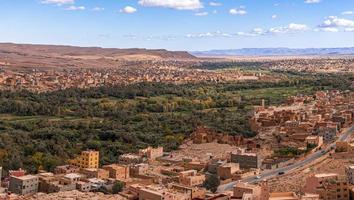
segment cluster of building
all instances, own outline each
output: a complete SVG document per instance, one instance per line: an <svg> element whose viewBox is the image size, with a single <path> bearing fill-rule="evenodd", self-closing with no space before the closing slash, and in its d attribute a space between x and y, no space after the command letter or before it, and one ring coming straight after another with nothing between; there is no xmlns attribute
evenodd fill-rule
<svg viewBox="0 0 354 200"><path fill-rule="evenodd" d="M53 193L77 190L82 192L99 191L104 190L111 191L114 184L118 181L124 182L124 181L129 179L129 167L124 165L117 164L105 165L99 168L99 151L84 151L76 159L72 160L70 165L58 166L51 172L39 171L39 173L35 175L30 174L26 174L26 171L21 169L13 171L10 170L2 182L3 190L2 196L9 198L8 195L29 196L38 193Z"/></svg>
<svg viewBox="0 0 354 200"><path fill-rule="evenodd" d="M301 191L295 192L291 191L285 192L276 192L270 191L267 181L262 181L258 183L254 184L239 182L234 185L233 191L229 191L217 194L211 199L220 200L230 200L234 199L241 200L348 200L354 198L354 166L347 166L345 171L345 175L340 175L336 173L330 173L312 174L307 177L304 184L301 189Z"/></svg>
<svg viewBox="0 0 354 200"><path fill-rule="evenodd" d="M264 66L268 67L273 70L277 70L305 72L315 72L319 73L324 72L324 73L337 72L348 72L353 73L354 71L353 63L354 63L352 58L330 58L326 59L322 58L299 58L295 59L293 58L291 59L285 59L269 61L264 63Z"/></svg>
<svg viewBox="0 0 354 200"><path fill-rule="evenodd" d="M158 200L162 199L179 200L206 199L214 199L218 196L208 191L202 186L208 178L208 176L217 175L218 179L223 183L242 179L259 173L262 162L260 157L257 154L248 152L242 148L238 148L229 154L229 158L214 158L211 156L208 162L199 162L192 158L186 158L181 161L175 162L167 159L171 155L164 152L162 147L149 147L134 154L124 154L120 156L118 164L113 164L100 166L99 161L99 152L90 150L81 152L79 156L74 159L70 160L68 165L58 166L51 172L42 171L34 175L28 174L23 170L9 171L2 183L3 188L1 197L12 199L16 199L16 197L28 197L42 193L58 193L70 191L90 192L113 191L113 187L118 181L125 185L124 190L117 194L120 198L146 200Z"/></svg>
<svg viewBox="0 0 354 200"><path fill-rule="evenodd" d="M313 96L299 96L289 98L287 105L283 105L278 107L273 106L266 108L263 101L262 105L257 107L254 115L250 121L251 128L258 133L256 138L263 147L267 146L272 149L279 149L291 147L301 150L305 150L309 148L314 149L319 149L324 144L328 144L334 142L342 130L348 127L352 124L354 115L354 94L351 92L327 91L325 92L318 92Z"/></svg>
<svg viewBox="0 0 354 200"><path fill-rule="evenodd" d="M69 88L89 88L102 86L121 85L143 82L170 82L179 84L189 82L200 82L204 81L209 82L217 82L243 80L257 80L263 77L263 74L257 73L249 74L245 74L242 72L233 70L228 72L204 70L189 68L177 67L168 63L164 65L153 63L148 63L149 67L138 67L141 65L124 66L117 68L98 68L94 69L82 68L69 68L57 69L37 68L21 70L17 70L0 67L0 89L13 89L11 90L25 89L33 91L48 91L59 90Z"/></svg>
<svg viewBox="0 0 354 200"><path fill-rule="evenodd" d="M91 150L81 152L79 156L69 161L68 165L58 166L51 172L40 171L35 175L26 174L24 170L9 171L3 178L1 192L7 199L11 196L32 196L39 193L57 193L69 191L90 192L112 192L115 185L120 182L125 188L116 196L125 199L154 200L189 200L196 199L221 200L228 199L251 200L315 200L319 199L332 200L347 200L354 192L354 165L346 168L346 178L336 174L316 174L309 177L300 193L289 192L283 193L275 193L270 191L267 182L260 182L256 185L240 182L246 178L258 176L262 171L282 167L295 162L296 157L275 155L265 156L266 142L269 136L273 137L269 143L271 148L278 149L290 146L294 148L306 148L314 151L319 150L321 146L334 142L340 131L352 125L354 108L354 93L349 92L327 91L325 92L318 92L313 96L299 96L290 98L287 104L279 107L266 107L263 100L261 106L256 107L255 115L251 120L251 127L260 134L254 138L248 139L242 137L216 133L205 127L198 128L185 143L189 148L182 145L179 150L167 153L162 147L148 147L137 152L120 155L117 163L101 166L99 152ZM215 194L205 189L205 184L213 177L217 177L219 184L227 184L231 182L237 182L232 191L223 192ZM337 142L336 152L333 156L349 156L354 155L354 146L351 142ZM197 154L187 154L194 149Z"/></svg>

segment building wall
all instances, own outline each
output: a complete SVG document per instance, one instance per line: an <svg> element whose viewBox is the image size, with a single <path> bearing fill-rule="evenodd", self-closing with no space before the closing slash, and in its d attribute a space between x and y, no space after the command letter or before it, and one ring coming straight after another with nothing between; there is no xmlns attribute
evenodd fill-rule
<svg viewBox="0 0 354 200"><path fill-rule="evenodd" d="M260 168L261 166L261 160L259 156L258 155L254 156L238 154L231 154L231 162L235 163L239 163L241 169L242 168L246 169L255 168Z"/></svg>
<svg viewBox="0 0 354 200"><path fill-rule="evenodd" d="M130 177L130 170L128 166L124 166L113 164L115 165L109 165L101 167L109 172L109 177L115 179L129 179Z"/></svg>
<svg viewBox="0 0 354 200"><path fill-rule="evenodd" d="M13 192L13 193L21 195L32 194L37 193L38 189L38 177L33 176L33 178L25 179L26 176L20 177L15 177L11 176L10 178L9 191Z"/></svg>
<svg viewBox="0 0 354 200"><path fill-rule="evenodd" d="M108 173L110 172L104 169L83 169L82 168L81 173L87 176L87 178L95 178L104 179L108 179L110 174Z"/></svg>
<svg viewBox="0 0 354 200"><path fill-rule="evenodd" d="M242 199L243 195L247 193L248 194L260 194L260 187L259 189L257 188L250 188L235 186L233 192L233 197Z"/></svg>
<svg viewBox="0 0 354 200"><path fill-rule="evenodd" d="M97 151L83 151L80 156L79 156L71 163L81 168L99 168L99 152Z"/></svg>
<svg viewBox="0 0 354 200"><path fill-rule="evenodd" d="M217 170L217 174L219 175L221 179L228 179L232 178L232 175L236 172L240 170L239 164L238 163L234 163L233 165L228 164L223 166L219 166Z"/></svg>
<svg viewBox="0 0 354 200"><path fill-rule="evenodd" d="M188 186L198 186L203 184L206 178L205 179L205 175L195 175L193 176L189 176L183 177L183 176L179 178L179 180L180 184Z"/></svg>
<svg viewBox="0 0 354 200"><path fill-rule="evenodd" d="M156 193L158 192L142 189L140 189L139 192L139 200L162 200L164 199L161 193Z"/></svg>
<svg viewBox="0 0 354 200"><path fill-rule="evenodd" d="M350 184L354 184L354 168L350 167L346 167L345 171L346 173L346 175Z"/></svg>

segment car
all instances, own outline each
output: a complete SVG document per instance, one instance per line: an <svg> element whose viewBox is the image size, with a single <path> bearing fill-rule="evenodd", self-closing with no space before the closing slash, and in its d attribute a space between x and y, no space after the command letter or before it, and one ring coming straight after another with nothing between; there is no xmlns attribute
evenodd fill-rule
<svg viewBox="0 0 354 200"><path fill-rule="evenodd" d="M255 179L261 179L261 176L259 175L255 177L257 178Z"/></svg>
<svg viewBox="0 0 354 200"><path fill-rule="evenodd" d="M286 173L282 171L277 173L279 174L277 175L282 175Z"/></svg>

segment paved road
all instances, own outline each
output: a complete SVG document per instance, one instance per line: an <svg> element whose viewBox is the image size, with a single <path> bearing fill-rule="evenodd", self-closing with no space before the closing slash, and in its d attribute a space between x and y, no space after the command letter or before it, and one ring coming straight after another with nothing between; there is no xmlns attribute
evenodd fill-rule
<svg viewBox="0 0 354 200"><path fill-rule="evenodd" d="M339 137L337 141L327 146L327 148L316 152L308 156L303 160L298 161L293 164L273 170L266 171L262 173L257 176L252 176L242 180L241 182L250 183L256 183L260 181L265 180L278 175L279 172L282 172L287 173L293 170L297 169L314 161L321 157L326 155L330 150L336 146L336 142L339 141L344 141L348 140L349 136L354 133L354 126L352 126L348 129ZM237 182L233 182L219 186L218 191L218 192L222 192L227 190L231 190L233 187Z"/></svg>

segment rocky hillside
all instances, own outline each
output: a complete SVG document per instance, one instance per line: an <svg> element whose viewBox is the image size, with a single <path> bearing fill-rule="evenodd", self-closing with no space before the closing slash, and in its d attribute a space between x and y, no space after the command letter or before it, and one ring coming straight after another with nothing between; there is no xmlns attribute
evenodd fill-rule
<svg viewBox="0 0 354 200"><path fill-rule="evenodd" d="M52 45L40 45L22 44L0 43L0 66L29 67L64 67L68 66L77 67L108 67L125 65L127 62L148 61L170 61L179 60L183 61L197 59L189 53L180 51L178 52L169 51L161 49L154 50L144 49L119 49L111 48L89 47L60 46Z"/></svg>

